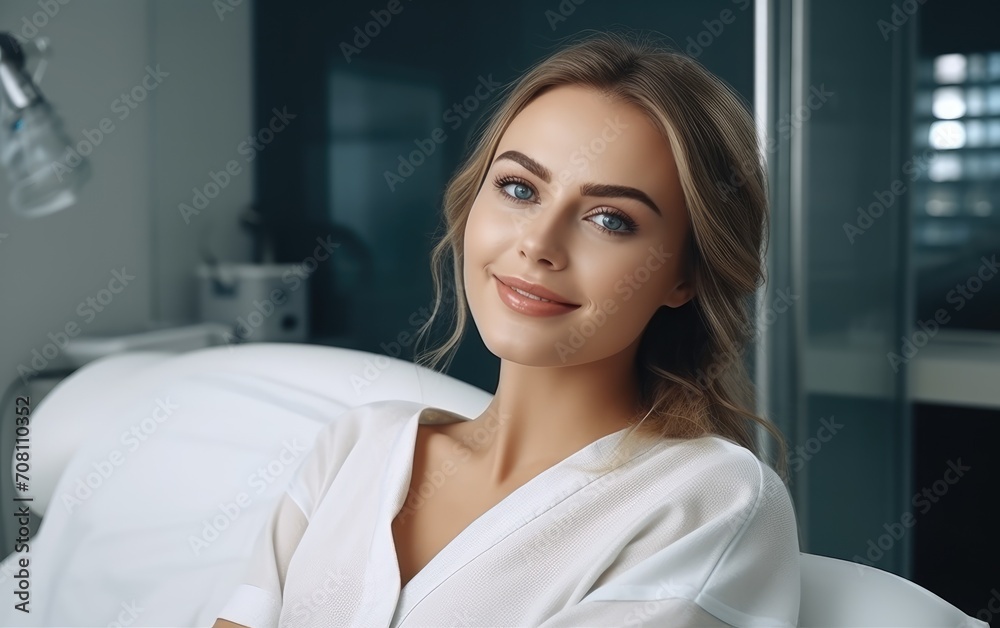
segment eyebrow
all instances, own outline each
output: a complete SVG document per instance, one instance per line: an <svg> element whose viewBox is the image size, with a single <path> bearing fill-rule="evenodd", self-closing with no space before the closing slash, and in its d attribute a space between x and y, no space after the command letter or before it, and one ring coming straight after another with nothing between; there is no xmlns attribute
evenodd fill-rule
<svg viewBox="0 0 1000 628"><path fill-rule="evenodd" d="M630 198L638 201L646 205L658 215L662 217L662 212L647 194L638 189L626 186L609 184L585 183L580 186L580 193L585 196ZM549 170L523 153L513 150L509 150L498 156L494 161L495 163L501 160L508 160L516 162L541 179L546 183L551 183L552 175Z"/></svg>

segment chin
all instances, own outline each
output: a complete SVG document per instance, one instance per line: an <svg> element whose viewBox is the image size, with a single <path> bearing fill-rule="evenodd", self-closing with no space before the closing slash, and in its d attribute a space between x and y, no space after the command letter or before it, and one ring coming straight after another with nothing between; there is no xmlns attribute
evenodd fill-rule
<svg viewBox="0 0 1000 628"><path fill-rule="evenodd" d="M509 334L492 334L482 336L482 340L490 352L502 360L526 366L541 367L558 366L562 365L551 341L540 339L532 340L521 332L517 337L513 337Z"/></svg>

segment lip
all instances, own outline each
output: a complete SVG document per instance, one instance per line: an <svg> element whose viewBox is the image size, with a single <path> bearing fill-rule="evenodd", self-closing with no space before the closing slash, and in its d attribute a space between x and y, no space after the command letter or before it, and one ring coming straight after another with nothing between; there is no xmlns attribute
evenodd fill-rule
<svg viewBox="0 0 1000 628"><path fill-rule="evenodd" d="M581 306L560 300L565 298L539 286L513 277L495 276L498 294L503 302L512 309L520 313L533 316L553 316L567 313L575 310ZM551 301L545 302L524 296L513 290L512 286Z"/></svg>
<svg viewBox="0 0 1000 628"><path fill-rule="evenodd" d="M561 304L578 307L578 304L569 302L568 299L539 285L511 276L494 275L498 281L509 287L516 288L541 298Z"/></svg>

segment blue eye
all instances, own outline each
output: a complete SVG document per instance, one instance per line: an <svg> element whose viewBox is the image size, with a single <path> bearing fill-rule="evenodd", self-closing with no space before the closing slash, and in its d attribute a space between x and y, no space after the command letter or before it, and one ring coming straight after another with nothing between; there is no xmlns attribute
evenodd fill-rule
<svg viewBox="0 0 1000 628"><path fill-rule="evenodd" d="M522 200L526 200L531 197L532 193L531 189L524 185L514 183L516 184L509 184L514 186L514 197Z"/></svg>
<svg viewBox="0 0 1000 628"><path fill-rule="evenodd" d="M599 218L603 218L603 224L592 220L596 226L603 231L618 236L622 236L631 234L637 232L637 226L635 222L622 212L611 208L603 208L598 213L588 216L588 220L595 217Z"/></svg>
<svg viewBox="0 0 1000 628"><path fill-rule="evenodd" d="M604 222L604 226L612 231L617 231L625 224L619 217L608 214L602 214L602 216L606 216L609 218Z"/></svg>
<svg viewBox="0 0 1000 628"><path fill-rule="evenodd" d="M500 176L494 182L494 186L501 191L502 195L516 202L529 202L534 190L525 182L515 177L505 176ZM513 193L507 191L507 187L513 187Z"/></svg>

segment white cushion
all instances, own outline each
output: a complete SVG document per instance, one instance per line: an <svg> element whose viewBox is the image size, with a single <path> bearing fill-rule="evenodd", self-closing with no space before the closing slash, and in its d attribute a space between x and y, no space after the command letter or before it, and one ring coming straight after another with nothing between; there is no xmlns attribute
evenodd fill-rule
<svg viewBox="0 0 1000 628"><path fill-rule="evenodd" d="M49 393L33 414L33 443L39 447L32 463L43 478L59 478L34 487L35 504L45 513L39 532L30 542L31 615L25 615L7 604L0 607L0 625L92 626L127 621L133 625L209 626L242 576L256 537L319 429L348 408L382 399L404 399L426 403L468 416L479 416L492 395L458 380L397 359L347 349L298 344L256 343L203 349L183 354L116 355L87 365ZM9 591L17 559L25 555L15 551L0 566L0 586Z"/></svg>

